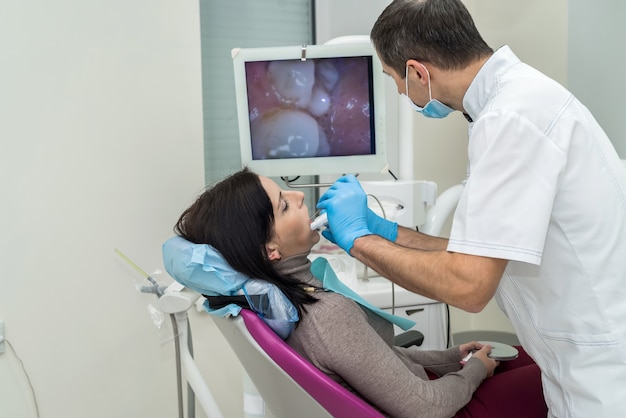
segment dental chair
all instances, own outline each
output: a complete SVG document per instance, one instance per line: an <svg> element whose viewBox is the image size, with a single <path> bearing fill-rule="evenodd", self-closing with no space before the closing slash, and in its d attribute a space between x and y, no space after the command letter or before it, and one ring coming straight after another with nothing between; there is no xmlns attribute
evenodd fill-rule
<svg viewBox="0 0 626 418"><path fill-rule="evenodd" d="M213 317L216 324L234 351L271 412L277 417L295 417L299 416L316 417L354 417L371 418L383 416L377 410L333 380L304 359L290 347L251 310L243 309L238 317L223 318Z"/></svg>
<svg viewBox="0 0 626 418"><path fill-rule="evenodd" d="M330 378L302 357L284 342L256 313L248 309L242 309L238 316L222 317L210 315L240 361L244 369L274 417L279 418L289 418L297 416L304 416L312 418L331 417L340 418L345 417L376 418L384 416L366 402ZM188 318L187 312L201 295L189 289L171 285L159 300L158 305L163 312L174 316L177 323L178 334L176 339L180 360L180 366L189 386L208 418L219 418L223 416L199 370L189 350ZM411 330L397 336L395 343L405 347L421 344L424 337L419 331Z"/></svg>

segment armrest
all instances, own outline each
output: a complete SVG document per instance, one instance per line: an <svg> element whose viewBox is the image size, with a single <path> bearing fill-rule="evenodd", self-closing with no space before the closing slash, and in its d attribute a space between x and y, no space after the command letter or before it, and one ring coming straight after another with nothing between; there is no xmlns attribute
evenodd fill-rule
<svg viewBox="0 0 626 418"><path fill-rule="evenodd" d="M423 343L424 335L420 332L416 330L410 330L395 336L394 345L407 348L414 345L419 347Z"/></svg>

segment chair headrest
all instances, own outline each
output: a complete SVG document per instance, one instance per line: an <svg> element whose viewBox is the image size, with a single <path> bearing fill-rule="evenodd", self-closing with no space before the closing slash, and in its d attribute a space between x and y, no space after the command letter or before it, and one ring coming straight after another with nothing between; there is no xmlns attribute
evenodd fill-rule
<svg viewBox="0 0 626 418"><path fill-rule="evenodd" d="M224 296L245 295L249 305L281 338L285 339L290 335L299 319L297 310L288 298L275 286L263 280L251 278L233 269L215 248L206 244L195 244L179 236L175 236L167 240L162 247L162 254L165 269L175 280L190 289L207 296ZM219 316L238 315L241 310L240 306L231 304L219 309L212 309L206 300L203 306L207 312ZM262 299L249 297L252 295L266 295Z"/></svg>
<svg viewBox="0 0 626 418"><path fill-rule="evenodd" d="M162 247L164 266L167 272L178 282L191 289L204 295L216 296L220 295L229 296L236 295L249 278L233 269L223 258L221 254L212 246L205 244L195 244L179 236L167 240Z"/></svg>

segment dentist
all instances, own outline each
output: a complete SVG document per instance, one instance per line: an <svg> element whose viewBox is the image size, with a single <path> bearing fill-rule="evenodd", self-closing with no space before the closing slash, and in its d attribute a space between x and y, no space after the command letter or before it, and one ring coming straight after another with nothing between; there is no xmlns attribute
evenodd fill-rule
<svg viewBox="0 0 626 418"><path fill-rule="evenodd" d="M381 13L370 34L384 71L395 80L398 90L425 117L443 118L453 111L462 111L469 123L468 174L448 239L429 236L382 219L367 208L367 196L354 176L341 177L319 200L317 207L327 212L329 228L324 234L354 257L406 289L471 312L480 312L493 296L513 325L522 345L541 368L543 386L550 417L626 417L626 302L626 172L611 142L588 110L565 88L520 60L507 45L493 51L480 36L467 9L460 0L395 0Z"/></svg>

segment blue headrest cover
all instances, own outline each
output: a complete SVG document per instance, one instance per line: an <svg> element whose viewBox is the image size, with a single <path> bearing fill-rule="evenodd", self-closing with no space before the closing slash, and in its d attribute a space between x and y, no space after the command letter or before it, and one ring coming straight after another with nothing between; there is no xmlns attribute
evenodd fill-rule
<svg viewBox="0 0 626 418"><path fill-rule="evenodd" d="M294 329L298 319L297 309L277 287L265 281L251 278L233 269L215 248L206 244L195 244L178 236L166 240L162 247L162 252L165 269L175 280L190 289L207 296L231 296L244 294L252 308L281 338L286 339ZM208 313L221 316L238 315L242 307L232 304L219 309L212 309L206 300L203 306ZM260 306L248 295L267 295L266 304Z"/></svg>

